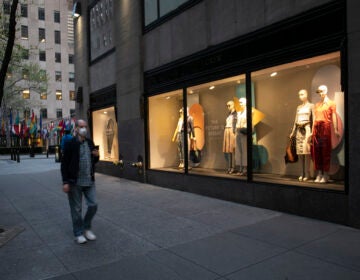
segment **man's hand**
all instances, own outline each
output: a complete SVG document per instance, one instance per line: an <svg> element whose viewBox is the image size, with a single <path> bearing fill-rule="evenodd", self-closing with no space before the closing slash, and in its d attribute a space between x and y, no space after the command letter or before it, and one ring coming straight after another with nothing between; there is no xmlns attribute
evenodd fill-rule
<svg viewBox="0 0 360 280"><path fill-rule="evenodd" d="M70 185L68 184L63 184L63 192L68 193L70 190Z"/></svg>

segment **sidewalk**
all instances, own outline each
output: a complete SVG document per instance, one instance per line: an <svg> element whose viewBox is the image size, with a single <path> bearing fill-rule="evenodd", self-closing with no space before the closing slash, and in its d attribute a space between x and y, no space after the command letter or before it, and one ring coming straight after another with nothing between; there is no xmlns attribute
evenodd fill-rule
<svg viewBox="0 0 360 280"><path fill-rule="evenodd" d="M65 194L61 192L60 164L55 162L54 158L44 158L23 158L19 163L0 157L0 225L24 229L0 248L0 279L5 280L15 279L98 280L116 279L143 280L187 280L218 279L226 280L248 279L360 279L360 230L334 224L219 200L109 176L97 174L98 213L94 220L93 229L99 239L80 246L73 241L69 208Z"/></svg>

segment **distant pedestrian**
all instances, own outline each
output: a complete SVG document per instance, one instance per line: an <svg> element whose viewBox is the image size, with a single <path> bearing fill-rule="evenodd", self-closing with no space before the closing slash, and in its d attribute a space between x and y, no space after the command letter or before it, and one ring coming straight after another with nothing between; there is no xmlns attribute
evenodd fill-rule
<svg viewBox="0 0 360 280"><path fill-rule="evenodd" d="M97 209L94 172L95 163L99 160L99 153L91 139L87 138L87 123L83 120L78 120L76 124L76 134L70 141L65 143L63 158L61 164L61 171L63 183L63 191L68 194L68 198L70 207L73 227L73 232L77 243L82 244L87 242L87 240L95 240L96 236L91 229L91 222L96 213ZM84 195L87 206L87 211L84 217L82 215L82 198Z"/></svg>

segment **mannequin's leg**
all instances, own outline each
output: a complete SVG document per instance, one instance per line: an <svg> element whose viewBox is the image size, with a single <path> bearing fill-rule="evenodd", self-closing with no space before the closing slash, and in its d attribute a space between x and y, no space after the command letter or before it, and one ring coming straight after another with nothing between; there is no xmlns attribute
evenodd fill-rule
<svg viewBox="0 0 360 280"><path fill-rule="evenodd" d="M310 160L310 155L306 154L308 155L304 155L304 176L303 181L307 181L310 177L310 164L311 158Z"/></svg>

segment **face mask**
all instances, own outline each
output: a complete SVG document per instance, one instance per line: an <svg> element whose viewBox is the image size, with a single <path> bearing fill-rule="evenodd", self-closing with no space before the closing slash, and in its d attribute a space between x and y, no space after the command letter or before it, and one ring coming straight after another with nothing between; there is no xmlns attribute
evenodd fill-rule
<svg viewBox="0 0 360 280"><path fill-rule="evenodd" d="M82 127L80 128L79 128L78 132L80 136L86 137L85 136L87 135L87 131L86 127Z"/></svg>

